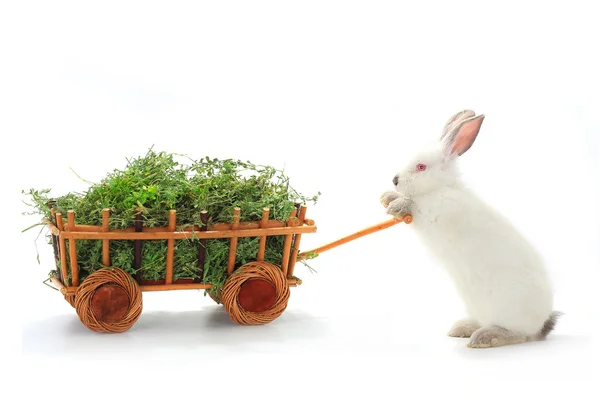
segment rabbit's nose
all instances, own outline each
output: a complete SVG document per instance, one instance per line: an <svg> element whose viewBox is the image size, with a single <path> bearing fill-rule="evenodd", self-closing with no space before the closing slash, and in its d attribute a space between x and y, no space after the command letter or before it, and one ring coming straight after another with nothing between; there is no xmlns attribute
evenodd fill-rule
<svg viewBox="0 0 600 400"><path fill-rule="evenodd" d="M393 183L395 187L398 183L398 175L396 175L395 177L394 175L393 182Z"/></svg>

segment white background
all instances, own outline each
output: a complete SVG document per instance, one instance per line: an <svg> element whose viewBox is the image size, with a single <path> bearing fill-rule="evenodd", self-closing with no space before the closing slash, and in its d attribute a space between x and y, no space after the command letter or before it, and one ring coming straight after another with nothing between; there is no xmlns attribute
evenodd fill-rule
<svg viewBox="0 0 600 400"><path fill-rule="evenodd" d="M19 397L30 392L45 398L145 396L154 393L172 398L237 398L242 393L253 398L321 398L354 394L364 398L426 398L437 395L467 398L543 397L598 398L598 381L599 283L599 119L597 39L600 35L593 2L488 2L322 1L175 2L13 2L1 8L2 84L0 99L3 140L3 174L11 218L3 242L5 291L4 310L10 312L3 333L13 333L20 346L8 344L21 361L15 374ZM390 188L395 169L425 140L438 135L447 117L466 107L487 115L481 133L462 161L463 178L484 198L510 217L543 254L556 286L556 308L566 313L547 341L487 350L466 349L466 340L446 337L447 329L464 311L447 277L404 224L329 251L310 263L317 275L298 264L296 272L305 282L293 292L284 316L266 326L243 327L231 323L223 309L198 291L144 293L144 313L131 331L114 336L89 332L59 294L41 283L52 266L52 249L39 238L40 265L36 260L36 230L20 232L38 219L22 216L21 189L51 188L56 196L88 187L69 169L94 182L113 169L124 167L126 158L144 154L149 147L201 157L240 158L284 168L298 190L306 194L323 193L317 205L308 207L308 216L316 221L319 233L304 236L302 249L310 249L388 218L378 202L380 193Z"/></svg>

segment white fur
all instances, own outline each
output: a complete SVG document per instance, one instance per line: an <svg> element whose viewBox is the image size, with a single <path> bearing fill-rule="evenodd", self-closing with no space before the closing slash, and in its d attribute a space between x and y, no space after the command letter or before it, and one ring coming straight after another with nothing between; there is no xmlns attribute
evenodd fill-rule
<svg viewBox="0 0 600 400"><path fill-rule="evenodd" d="M414 230L448 272L459 294L464 301L468 316L484 327L497 326L525 336L536 336L553 311L553 298L550 281L540 256L511 223L464 185L459 176L457 161L458 156L450 154L448 143L440 140L412 159L398 172L396 190L399 197L389 203L388 212L393 215L410 212L414 218L410 226ZM419 163L427 164L427 171L416 171L414 166Z"/></svg>

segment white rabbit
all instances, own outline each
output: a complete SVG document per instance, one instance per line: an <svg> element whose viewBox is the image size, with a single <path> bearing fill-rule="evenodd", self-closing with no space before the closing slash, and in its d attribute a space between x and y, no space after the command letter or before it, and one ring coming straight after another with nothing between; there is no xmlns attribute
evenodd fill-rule
<svg viewBox="0 0 600 400"><path fill-rule="evenodd" d="M448 332L448 336L469 338L468 347L484 348L544 339L554 328L560 312L553 312L553 297L550 279L541 258L536 251L512 225L463 184L460 179L456 160L472 146L480 130L485 115L477 115L471 110L463 110L448 120L440 139L412 159L392 178L396 190L383 193L380 199L390 215L398 218L409 213L413 218L411 226L437 259L445 266L465 304L468 317L455 323Z"/></svg>

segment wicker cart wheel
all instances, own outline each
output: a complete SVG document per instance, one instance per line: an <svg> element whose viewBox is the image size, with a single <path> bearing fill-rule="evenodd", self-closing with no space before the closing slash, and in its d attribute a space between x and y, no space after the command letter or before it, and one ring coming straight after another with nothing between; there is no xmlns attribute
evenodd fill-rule
<svg viewBox="0 0 600 400"><path fill-rule="evenodd" d="M85 279L77 290L75 301L75 307L81 321L90 329L97 332L114 333L119 333L129 330L138 319L142 311L142 293L137 283L128 273L117 267L104 268L94 272Z"/></svg>
<svg viewBox="0 0 600 400"><path fill-rule="evenodd" d="M221 295L223 304L231 318L234 322L244 325L253 325L266 324L278 318L286 309L290 294L290 290L285 276L280 268L272 264L261 261L246 263L235 271L228 279L223 287Z"/></svg>

